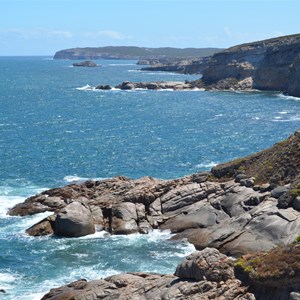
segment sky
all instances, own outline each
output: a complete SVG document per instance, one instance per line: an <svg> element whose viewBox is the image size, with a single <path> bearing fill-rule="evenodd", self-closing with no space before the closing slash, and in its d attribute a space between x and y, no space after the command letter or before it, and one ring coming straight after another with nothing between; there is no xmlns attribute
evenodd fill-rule
<svg viewBox="0 0 300 300"><path fill-rule="evenodd" d="M54 55L56 51L77 47L128 46L154 47L201 48L209 47L226 48L239 44L290 34L300 33L300 0L150 0L0 0L1 13L0 22L0 56L23 55Z"/></svg>

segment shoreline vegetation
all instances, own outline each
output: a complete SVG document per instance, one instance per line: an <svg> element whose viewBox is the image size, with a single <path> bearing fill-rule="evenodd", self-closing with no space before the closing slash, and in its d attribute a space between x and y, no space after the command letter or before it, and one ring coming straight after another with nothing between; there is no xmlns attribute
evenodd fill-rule
<svg viewBox="0 0 300 300"><path fill-rule="evenodd" d="M26 230L32 236L54 235L68 237L84 236L102 230L112 234L148 234L152 229L169 230L175 234L174 239L188 241L194 245L197 251L189 255L178 265L174 274L164 275L149 273L126 273L88 282L82 279L49 291L41 300L80 299L236 299L258 300L300 299L300 245L300 131L297 131L288 138L263 151L213 167L209 172L202 172L171 180L162 180L146 177L135 180L121 176L99 181L88 181L48 190L32 197L10 209L8 213L12 216L25 216L48 211L54 213ZM168 88L179 90L196 88L210 90L257 90L278 91L300 98L300 60L298 55L300 48L300 35L292 35L236 46L214 54L205 60L205 67L201 70L202 78L193 82L172 83L172 87L164 82L138 83L124 82L116 87L123 89L159 89ZM99 89L111 89L110 85L104 84Z"/></svg>

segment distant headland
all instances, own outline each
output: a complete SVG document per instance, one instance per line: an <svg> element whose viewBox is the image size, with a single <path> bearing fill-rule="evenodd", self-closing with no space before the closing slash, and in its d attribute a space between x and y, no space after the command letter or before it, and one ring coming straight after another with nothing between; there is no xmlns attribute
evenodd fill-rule
<svg viewBox="0 0 300 300"><path fill-rule="evenodd" d="M175 58L179 59L186 58L197 58L201 57L210 56L222 50L218 48L173 48L169 47L155 48L142 47L130 46L107 46L105 47L96 47L74 48L62 50L56 52L53 58L56 59L85 60L108 59L118 59L139 60L171 58Z"/></svg>

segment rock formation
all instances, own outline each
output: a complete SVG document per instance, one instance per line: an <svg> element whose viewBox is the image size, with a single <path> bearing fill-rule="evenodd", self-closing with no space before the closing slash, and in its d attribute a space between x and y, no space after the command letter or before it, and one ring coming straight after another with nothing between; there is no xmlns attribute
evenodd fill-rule
<svg viewBox="0 0 300 300"><path fill-rule="evenodd" d="M195 59L170 59L170 58L147 60L143 60L138 62L139 65L150 65L147 67L142 67L141 70L144 71L154 71L173 72L187 74L202 74L203 70L207 67L210 57L202 57Z"/></svg>
<svg viewBox="0 0 300 300"><path fill-rule="evenodd" d="M73 63L72 65L75 67L99 67L99 65L98 65L92 61L82 61L84 62Z"/></svg>
<svg viewBox="0 0 300 300"><path fill-rule="evenodd" d="M168 82L132 82L126 81L121 84L118 85L114 88L125 90L141 89L156 90L168 89L177 90L188 90L193 88L192 84L188 82L172 82L174 81Z"/></svg>
<svg viewBox="0 0 300 300"><path fill-rule="evenodd" d="M248 83L246 86L247 89L251 88L261 90L267 90L280 91L295 96L300 96L300 92L296 82L299 82L299 62L300 40L300 34L285 36L262 41L239 45L213 55L210 60L206 69L204 69L202 79L198 81L198 86L210 89L243 89L239 83L247 78ZM252 83L250 86L250 80Z"/></svg>
<svg viewBox="0 0 300 300"><path fill-rule="evenodd" d="M276 144L270 148L253 155L214 167L211 171L192 175L173 180L160 180L146 177L135 180L124 177L118 177L101 181L89 181L78 184L72 184L62 188L51 189L28 199L10 210L10 215L28 215L40 212L53 211L55 216L40 222L27 231L31 235L51 234L50 226L54 233L58 232L57 226L60 216L64 214L71 202L88 207L84 214L80 219L92 217L97 230L104 230L112 234L128 234L136 232L146 233L153 229L168 229L177 234L175 238L186 238L198 249L213 247L224 253L237 257L260 250L269 250L278 245L285 245L294 241L300 231L300 150L300 132L297 132L286 140Z"/></svg>
<svg viewBox="0 0 300 300"><path fill-rule="evenodd" d="M299 262L300 244L294 244L284 248L278 247L268 253L258 253L246 256L236 261L222 254L217 249L209 248L195 252L186 257L177 267L174 275L164 275L149 273L131 273L115 275L109 277L88 282L84 278L64 286L51 289L41 300L61 300L66 299L73 300L102 299L169 299L186 300L201 299L206 300L210 299L243 300L268 300L299 299L300 266Z"/></svg>
<svg viewBox="0 0 300 300"><path fill-rule="evenodd" d="M112 234L146 233L155 228L168 229L175 234L174 239L187 239L200 251L190 255L178 266L174 275L166 275L139 273L122 274L89 282L82 280L51 290L43 299L103 299L134 299L273 299L299 299L300 279L300 248L299 244L300 218L300 130L285 140L264 151L214 167L210 172L203 172L172 180L160 180L146 177L135 180L124 177L120 177L99 181L89 181L60 188L51 189L28 199L23 203L17 205L9 211L10 215L28 215L40 212L53 211L53 215L41 221L27 230L29 235L60 234L67 236L78 236L93 233L95 229L104 230ZM238 258L234 263L226 255Z"/></svg>
<svg viewBox="0 0 300 300"><path fill-rule="evenodd" d="M53 289L42 298L42 300L50 300L75 299L79 300L96 299L174 299L182 300L187 299L239 299L250 300L255 299L253 294L248 292L246 287L242 285L241 281L235 278L233 264L225 255L220 254L217 250L208 248L202 251L194 253L185 259L177 268L175 275L162 275L150 273L132 273L116 275L103 279L96 280L88 282L82 279L61 287Z"/></svg>

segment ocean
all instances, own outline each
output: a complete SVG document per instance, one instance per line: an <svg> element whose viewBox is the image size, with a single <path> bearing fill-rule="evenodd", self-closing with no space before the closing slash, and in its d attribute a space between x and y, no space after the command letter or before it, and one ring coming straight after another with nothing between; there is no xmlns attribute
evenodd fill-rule
<svg viewBox="0 0 300 300"><path fill-rule="evenodd" d="M135 61L109 60L95 61L102 66L98 68L74 68L71 61L53 60L49 57L0 57L0 257L0 289L6 290L5 294L0 293L0 299L11 300L19 299L32 300L39 299L50 289L80 278L95 279L122 272L141 271L165 273L173 273L179 261L194 250L193 246L185 242L170 241L171 233L154 231L148 235L110 236L101 232L82 238L28 237L24 230L49 214L26 217L10 217L5 214L9 208L30 196L49 188L62 186L72 182L90 179L102 179L120 175L136 178L148 176L164 179L174 178L209 169L216 164L262 150L287 137L300 127L300 99L283 95L277 92L253 92L249 93L189 91L149 91L145 90L127 91L114 90L106 91L83 90L86 85L94 86L104 84L116 85L124 81L158 81L165 80L180 81L196 79L200 76L169 73L139 71Z"/></svg>

